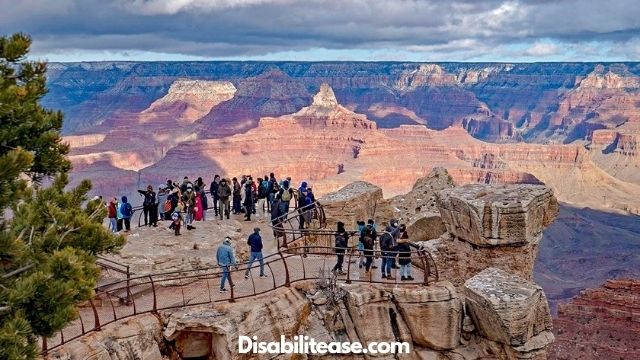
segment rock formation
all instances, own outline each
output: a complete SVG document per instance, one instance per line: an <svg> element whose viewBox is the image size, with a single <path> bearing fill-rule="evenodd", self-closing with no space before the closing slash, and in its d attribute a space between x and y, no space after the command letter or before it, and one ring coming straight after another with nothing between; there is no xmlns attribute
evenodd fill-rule
<svg viewBox="0 0 640 360"><path fill-rule="evenodd" d="M638 317L640 313L640 280L609 280L601 287L584 291L568 303L559 305L558 316L554 323L556 330L556 343L551 347L549 359L635 359L640 358L640 345L637 341L640 337L640 327Z"/></svg>

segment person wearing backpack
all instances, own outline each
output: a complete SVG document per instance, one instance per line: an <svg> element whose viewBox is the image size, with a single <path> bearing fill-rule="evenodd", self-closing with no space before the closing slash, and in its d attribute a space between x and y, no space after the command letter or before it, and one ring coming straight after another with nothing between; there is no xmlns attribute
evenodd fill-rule
<svg viewBox="0 0 640 360"><path fill-rule="evenodd" d="M220 201L220 208L219 212L220 216L220 220L223 220L223 215L225 215L228 220L230 216L230 197L232 194L231 188L227 182L227 180L223 178L220 183L218 190L218 193Z"/></svg>
<svg viewBox="0 0 640 360"><path fill-rule="evenodd" d="M279 191L279 188L278 183L273 172L270 174L268 182L269 182L269 187L270 191L269 192L268 199L271 204L273 203Z"/></svg>
<svg viewBox="0 0 640 360"><path fill-rule="evenodd" d="M247 280L249 277L250 271L255 260L258 260L260 267L260 278L266 278L267 276L264 271L264 265L262 249L263 249L263 244L262 239L260 235L260 228L256 227L253 234L248 237L247 244L250 248L250 259L244 276Z"/></svg>
<svg viewBox="0 0 640 360"><path fill-rule="evenodd" d="M398 264L400 265L401 281L410 281L415 279L411 275L411 248L408 239L407 231L403 231L402 234L398 240L398 243L395 249L398 255Z"/></svg>
<svg viewBox="0 0 640 360"><path fill-rule="evenodd" d="M129 232L130 230L130 220L133 214L133 209L126 196L122 196L121 199L122 203L120 206L120 212L121 212L124 224L125 232Z"/></svg>
<svg viewBox="0 0 640 360"><path fill-rule="evenodd" d="M282 212L286 214L287 213L289 212L290 202L293 197L293 193L294 193L293 189L290 188L290 184L288 180L284 180L283 185L278 194L279 199L280 198L281 202L280 204Z"/></svg>
<svg viewBox="0 0 640 360"><path fill-rule="evenodd" d="M348 242L349 234L345 230L343 222L337 222L337 230L335 234L335 252L337 256L337 261L332 271L338 275L345 275L345 274L342 268L344 260L344 255L348 247Z"/></svg>

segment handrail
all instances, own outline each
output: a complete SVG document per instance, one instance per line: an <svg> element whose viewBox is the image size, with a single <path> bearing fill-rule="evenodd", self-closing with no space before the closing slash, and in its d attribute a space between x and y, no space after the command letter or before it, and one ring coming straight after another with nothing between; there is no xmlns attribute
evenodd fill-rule
<svg viewBox="0 0 640 360"><path fill-rule="evenodd" d="M258 263L254 263L246 281L243 275L249 265L248 261L230 267L216 266L190 270L175 270L143 275L133 275L127 266L103 257L97 257L101 265L109 269L125 266L127 270L127 278L102 285L96 289L96 297L87 303L91 306L78 309L79 318L51 338L42 339L42 354L46 356L49 351L119 320L145 313L155 313L162 310L222 302L232 302L240 299L258 296L298 282L323 279L327 269L327 258L336 258L338 250L345 256L347 271L345 277L338 277L338 281L349 283L355 282L418 286L423 286L439 279L435 261L429 252L415 244L408 255L414 268L418 269L416 279L411 281L379 278L371 271L360 277L360 269L352 271L351 260L355 257L367 256L387 258L394 258L400 254L396 251L383 252L378 249L361 251L353 247L337 248L333 246L307 244L310 236L332 238L335 232L321 228L327 225L323 206L316 202L307 206L314 209L320 229L295 229L293 220L304 212L306 207L294 210L282 216L281 229L269 225L272 229L283 232L285 239L283 248L279 246L278 252L263 257L265 272L272 274L270 279L256 279ZM227 271L231 292L217 294L211 289L212 281L218 281ZM286 243L286 234L290 234L293 239ZM113 301L113 299L123 300L122 293L126 294L126 301ZM148 294L137 298L131 294ZM306 241L301 245L296 242L301 239Z"/></svg>

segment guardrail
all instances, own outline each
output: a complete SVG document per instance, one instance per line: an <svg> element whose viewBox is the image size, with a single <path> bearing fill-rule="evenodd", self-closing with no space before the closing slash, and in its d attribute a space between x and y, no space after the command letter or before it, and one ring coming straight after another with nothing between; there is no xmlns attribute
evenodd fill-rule
<svg viewBox="0 0 640 360"><path fill-rule="evenodd" d="M359 258L366 255L376 258L395 258L400 253L375 250L366 253L353 247L339 248L332 246L335 232L321 228L327 225L323 206L317 202L301 209L296 209L282 216L277 227L271 229L282 232L282 241L277 252L264 257L263 265L267 278L258 277L260 265L255 261L245 278L249 263L245 262L234 266L218 266L196 270L164 272L137 276L131 273L128 266L102 257L97 258L100 266L126 276L126 278L97 286L95 297L78 308L79 317L53 337L42 339L42 355L46 356L51 350L92 332L101 330L102 326L136 315L177 308L221 302L233 302L237 300L257 296L302 281L325 279L331 271L338 252L343 252L346 273L337 277L337 281L348 283L368 283L421 286L426 286L439 278L435 261L427 251L414 245L409 256L414 270L414 280L399 280L398 276L383 279L377 270L365 271L354 265ZM305 211L313 211L315 229L296 229L296 219ZM228 274L229 292L219 292L221 277ZM392 275L399 270L392 269Z"/></svg>
<svg viewBox="0 0 640 360"><path fill-rule="evenodd" d="M98 331L105 325L136 315L183 307L208 304L219 302L233 302L237 300L257 296L302 281L324 279L331 269L337 248L318 246L309 246L302 248L291 248L286 252L275 253L264 257L264 270L268 278L259 278L259 264L255 261L248 276L244 276L249 262L227 267L219 266L198 270L166 272L132 277L104 285L102 289L96 291L96 296L79 308L79 317L56 335L42 341L42 353L46 355L51 350L94 331ZM423 251L415 250L410 253L411 262L418 266L419 271L414 271L415 279L411 281L381 279L375 270L367 273L354 267L351 260L356 255L352 248L344 248L347 270L345 275L338 277L338 281L348 283L374 283L404 285L427 285L438 277L431 269L430 260ZM218 292L220 279L225 272L228 272L229 292ZM122 301L122 294L145 294L145 296L129 296L130 302ZM379 252L374 256L383 257Z"/></svg>

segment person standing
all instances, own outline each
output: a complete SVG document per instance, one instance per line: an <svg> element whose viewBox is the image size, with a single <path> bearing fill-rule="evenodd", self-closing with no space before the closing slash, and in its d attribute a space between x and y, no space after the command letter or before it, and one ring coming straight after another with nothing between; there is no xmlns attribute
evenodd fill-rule
<svg viewBox="0 0 640 360"><path fill-rule="evenodd" d="M294 193L293 189L290 188L290 184L288 180L284 180L283 182L283 186L282 187L278 193L278 198L282 201L280 202L281 212L285 214L289 213L290 202L293 197L293 193Z"/></svg>
<svg viewBox="0 0 640 360"><path fill-rule="evenodd" d="M307 207L307 202L308 198L307 197L308 193L307 186L307 182L303 181L297 191L297 205L299 216L298 215L299 221L299 229L305 229L305 220L306 222L305 212L309 210Z"/></svg>
<svg viewBox="0 0 640 360"><path fill-rule="evenodd" d="M262 251L263 247L262 239L260 235L260 228L256 227L253 233L248 238L247 243L250 247L250 260L244 276L246 280L249 278L249 274L253 264L254 260L258 260L260 265L260 278L266 278L267 276L264 272L264 264Z"/></svg>
<svg viewBox="0 0 640 360"><path fill-rule="evenodd" d="M194 220L197 221L201 221L203 216L202 199L200 189L198 185L195 185L194 194L195 198L194 211Z"/></svg>
<svg viewBox="0 0 640 360"><path fill-rule="evenodd" d="M246 181L244 185L244 203L243 203L245 210L245 221L250 221L251 219L251 215L253 211L253 206L254 202L253 197L253 192L251 184L249 181Z"/></svg>
<svg viewBox="0 0 640 360"><path fill-rule="evenodd" d="M258 178L257 181L257 210L261 212L262 216L266 215L265 214L265 206L267 195L267 186L264 182L262 178Z"/></svg>
<svg viewBox="0 0 640 360"><path fill-rule="evenodd" d="M117 227L117 200L116 198L112 198L109 202L108 207L108 216L110 224L110 229L112 233L114 233L118 232Z"/></svg>
<svg viewBox="0 0 640 360"><path fill-rule="evenodd" d="M125 232L129 232L130 230L130 220L133 214L133 209L126 196L121 196L122 203L120 206L120 211L122 215L125 231Z"/></svg>
<svg viewBox="0 0 640 360"><path fill-rule="evenodd" d="M187 192L183 193L182 199L184 203L185 208L185 212L184 223L187 229L187 230L191 230L196 229L192 225L194 219L195 199L195 193L193 190L193 185L189 182L187 185L186 191Z"/></svg>
<svg viewBox="0 0 640 360"><path fill-rule="evenodd" d="M238 214L242 212L241 205L242 205L241 198L242 197L241 192L242 188L236 177L232 177L232 187L233 191L232 195L233 195L232 199L233 211L234 214Z"/></svg>
<svg viewBox="0 0 640 360"><path fill-rule="evenodd" d="M368 274L371 268L376 268L371 264L373 264L374 246L377 235L374 225L373 219L369 219L367 224L363 230L361 234L361 241L363 245L364 250L365 262L365 270Z"/></svg>
<svg viewBox="0 0 640 360"><path fill-rule="evenodd" d="M117 232L118 232L122 231L123 227L123 215L121 211L121 202L118 202L116 197L114 199L116 202L116 208L117 228Z"/></svg>
<svg viewBox="0 0 640 360"><path fill-rule="evenodd" d="M206 220L206 213L209 207L208 206L208 198L207 198L205 189L203 184L199 191L201 202L202 211L201 220L204 221Z"/></svg>
<svg viewBox="0 0 640 360"><path fill-rule="evenodd" d="M222 179L219 186L218 191L220 203L220 219L222 220L224 215L226 215L226 218L229 219L230 215L229 216L230 210L230 203L229 199L232 194L232 191L226 179Z"/></svg>
<svg viewBox="0 0 640 360"><path fill-rule="evenodd" d="M220 175L216 174L210 186L210 191L212 198L213 202L214 214L217 218L218 215L219 207L218 201L220 200L218 191L220 183Z"/></svg>
<svg viewBox="0 0 640 360"><path fill-rule="evenodd" d="M382 262L381 267L382 275L382 279L388 279L392 280L394 279L391 275L392 262L393 254L392 252L394 247L393 242L394 244L393 236L390 232L386 231L380 236L380 246Z"/></svg>
<svg viewBox="0 0 640 360"><path fill-rule="evenodd" d="M144 226L150 226L154 224L153 215L153 207L156 206L156 194L153 190L152 186L148 184L146 190L137 190L144 198L143 202Z"/></svg>
<svg viewBox="0 0 640 360"><path fill-rule="evenodd" d="M349 235L345 230L343 222L337 222L337 230L335 234L335 252L337 256L337 261L332 271L338 275L345 275L342 268L344 260L344 254L347 249L348 245L348 241Z"/></svg>
<svg viewBox="0 0 640 360"><path fill-rule="evenodd" d="M222 271L221 281L220 286L220 292L222 293L226 292L225 284L228 279L231 287L234 286L231 280L230 275L230 267L236 265L236 261L231 244L231 238L227 236L217 250L216 255L217 264L221 267Z"/></svg>
<svg viewBox="0 0 640 360"><path fill-rule="evenodd" d="M166 219L165 214L165 204L168 196L165 185L164 184L159 186L159 189L157 195L157 202L156 211L158 215L159 220L161 220L161 221Z"/></svg>
<svg viewBox="0 0 640 360"><path fill-rule="evenodd" d="M398 240L398 243L395 249L398 255L398 264L400 265L401 281L410 281L415 279L411 275L411 249L410 245L406 231L403 231L402 234Z"/></svg>

